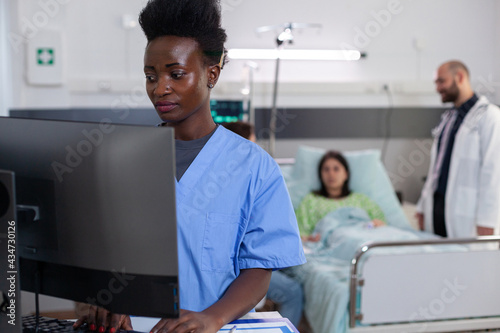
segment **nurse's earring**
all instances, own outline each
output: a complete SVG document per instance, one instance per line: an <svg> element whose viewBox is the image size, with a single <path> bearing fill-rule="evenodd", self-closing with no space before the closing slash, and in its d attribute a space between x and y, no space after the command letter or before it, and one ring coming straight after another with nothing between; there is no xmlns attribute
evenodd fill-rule
<svg viewBox="0 0 500 333"><path fill-rule="evenodd" d="M214 84L213 83L209 83L208 86L211 90L214 86Z"/></svg>

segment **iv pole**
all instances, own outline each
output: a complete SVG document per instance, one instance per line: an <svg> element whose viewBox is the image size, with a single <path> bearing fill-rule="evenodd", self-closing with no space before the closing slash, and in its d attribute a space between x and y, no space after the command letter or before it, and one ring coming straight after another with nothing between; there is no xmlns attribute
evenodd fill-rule
<svg viewBox="0 0 500 333"><path fill-rule="evenodd" d="M270 129L269 136L269 153L273 158L275 155L275 136L276 132L277 112L277 101L278 85L278 81L280 61L280 51L283 47L283 42L285 41L280 41L278 37L277 42L278 55L276 59L275 72L273 91L272 106L270 116L269 131Z"/></svg>
<svg viewBox="0 0 500 333"><path fill-rule="evenodd" d="M248 113L248 121L255 126L255 115L254 94L254 72L259 68L258 64L252 61L248 61L244 64L248 72L247 74L248 78L247 77L248 82L246 84L244 89L242 89L246 91L243 93L247 98L246 102L246 106Z"/></svg>
<svg viewBox="0 0 500 333"><path fill-rule="evenodd" d="M292 44L294 38L293 33L293 29L310 28L310 27L321 28L322 24L296 23L283 23L285 24L261 27L255 30L258 33L274 30L278 28L284 29L283 30L276 39L277 49L277 56L276 61L272 103L269 126L269 153L273 158L275 155L275 149L277 114L277 106L278 84L280 61L280 52L284 47L285 44Z"/></svg>

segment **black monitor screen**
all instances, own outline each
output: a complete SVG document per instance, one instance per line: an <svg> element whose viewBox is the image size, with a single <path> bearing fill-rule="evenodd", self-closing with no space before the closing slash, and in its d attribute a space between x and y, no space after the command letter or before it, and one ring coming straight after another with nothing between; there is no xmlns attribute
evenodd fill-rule
<svg viewBox="0 0 500 333"><path fill-rule="evenodd" d="M175 154L172 128L93 123L7 118L0 117L0 168L15 172L15 195L17 210L18 241L17 252L20 258L20 286L24 290L101 306L113 312L141 316L178 317L178 275L175 197Z"/></svg>

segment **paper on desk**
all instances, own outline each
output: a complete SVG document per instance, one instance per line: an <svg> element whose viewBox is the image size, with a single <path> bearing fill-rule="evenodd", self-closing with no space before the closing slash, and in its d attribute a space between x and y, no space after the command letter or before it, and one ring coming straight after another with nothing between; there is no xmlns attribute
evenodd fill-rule
<svg viewBox="0 0 500 333"><path fill-rule="evenodd" d="M224 326L218 333L228 333L236 325L236 333L251 333L255 332L264 333L299 333L296 329L290 322L287 318L264 318L262 319L243 319L237 320L231 323Z"/></svg>
<svg viewBox="0 0 500 333"><path fill-rule="evenodd" d="M249 333L257 331L260 333L298 333L295 327L291 324L289 320L285 318L260 318L258 319L240 319L224 326L219 332L222 333L228 333L236 324L236 333ZM134 331L149 333L153 327L157 324L160 318L131 317L132 324Z"/></svg>
<svg viewBox="0 0 500 333"><path fill-rule="evenodd" d="M147 333L151 332L151 330L161 319L162 318L141 317L137 317L131 316L131 320L132 326L134 331L143 332L147 332Z"/></svg>

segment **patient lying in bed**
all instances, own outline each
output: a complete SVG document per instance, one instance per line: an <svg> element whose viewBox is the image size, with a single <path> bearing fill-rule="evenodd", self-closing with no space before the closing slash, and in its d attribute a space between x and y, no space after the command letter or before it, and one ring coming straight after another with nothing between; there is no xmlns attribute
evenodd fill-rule
<svg viewBox="0 0 500 333"><path fill-rule="evenodd" d="M317 223L330 212L333 212L340 208L346 207L359 208L365 210L370 219L366 226L369 227L377 227L385 225L385 216L379 206L364 194L352 192L349 188L349 169L348 164L345 158L341 153L334 151L327 151L318 164L318 176L321 182L321 186L319 190L309 193L302 201L296 212L298 224L303 241L316 242L320 240L320 235L313 232Z"/></svg>
<svg viewBox="0 0 500 333"><path fill-rule="evenodd" d="M386 215L377 203L363 193L350 191L349 185L350 175L348 163L341 153L327 152L320 159L317 170L321 188L305 195L296 209L297 220L305 248L309 249L306 264L286 269L285 273L303 285L305 297L305 309L309 322L316 333L337 332L346 332L348 324L348 287L350 262L358 248L367 241L409 240L423 238L422 233L412 230L407 222L399 225L408 224L408 228L386 225Z"/></svg>

